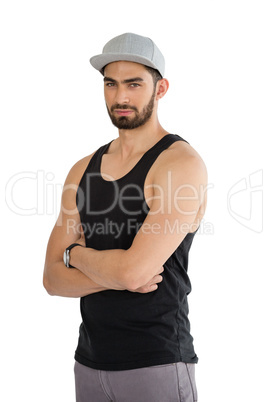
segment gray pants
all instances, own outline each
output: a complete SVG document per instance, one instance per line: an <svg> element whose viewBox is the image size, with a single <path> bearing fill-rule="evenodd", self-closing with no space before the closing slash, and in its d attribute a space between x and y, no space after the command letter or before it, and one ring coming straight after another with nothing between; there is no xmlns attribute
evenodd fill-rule
<svg viewBox="0 0 268 402"><path fill-rule="evenodd" d="M76 402L173 402L197 402L197 394L195 380L195 364L178 363L149 367L131 370L117 371L102 371L89 368L76 362L75 367Z"/></svg>

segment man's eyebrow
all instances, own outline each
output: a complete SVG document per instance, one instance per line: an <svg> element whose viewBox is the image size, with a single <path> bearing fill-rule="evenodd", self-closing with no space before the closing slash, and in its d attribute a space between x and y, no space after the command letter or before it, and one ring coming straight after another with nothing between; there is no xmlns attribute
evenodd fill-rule
<svg viewBox="0 0 268 402"><path fill-rule="evenodd" d="M145 81L140 77L137 77L133 78L127 79L121 82L124 84L125 83L137 82L140 82Z"/></svg>
<svg viewBox="0 0 268 402"><path fill-rule="evenodd" d="M131 78L121 81L122 84L124 84L136 82L140 82L144 81L143 78L139 77L133 77L135 78ZM115 79L108 77L104 77L104 82L109 82L116 83L117 81Z"/></svg>
<svg viewBox="0 0 268 402"><path fill-rule="evenodd" d="M108 82L114 82L115 84L116 80L112 79L113 78L107 77L105 75L104 80L104 82L110 81Z"/></svg>

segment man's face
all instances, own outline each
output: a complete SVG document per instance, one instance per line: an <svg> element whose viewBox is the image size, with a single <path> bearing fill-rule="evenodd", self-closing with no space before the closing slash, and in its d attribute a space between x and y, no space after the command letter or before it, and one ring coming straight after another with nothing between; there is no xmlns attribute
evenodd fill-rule
<svg viewBox="0 0 268 402"><path fill-rule="evenodd" d="M137 128L145 124L151 117L154 111L155 93L155 89L151 75L142 64L125 61L119 61L108 64L105 68L104 75L104 92L108 113L113 123L117 128L129 130Z"/></svg>

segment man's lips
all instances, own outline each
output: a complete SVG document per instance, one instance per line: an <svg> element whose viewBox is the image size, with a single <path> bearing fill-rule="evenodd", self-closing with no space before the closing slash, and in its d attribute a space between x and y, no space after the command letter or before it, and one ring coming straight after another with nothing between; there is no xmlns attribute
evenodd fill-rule
<svg viewBox="0 0 268 402"><path fill-rule="evenodd" d="M132 112L133 114L133 110L125 109L115 109L114 112L119 115L122 116L127 116L131 114Z"/></svg>

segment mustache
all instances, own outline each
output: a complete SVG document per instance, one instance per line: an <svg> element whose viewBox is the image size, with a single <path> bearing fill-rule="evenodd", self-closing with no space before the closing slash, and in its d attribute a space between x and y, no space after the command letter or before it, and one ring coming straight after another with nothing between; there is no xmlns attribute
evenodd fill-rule
<svg viewBox="0 0 268 402"><path fill-rule="evenodd" d="M112 112L116 109L120 109L124 110L125 109L132 110L138 112L138 109L134 106L124 105L116 104L111 107L111 112Z"/></svg>

